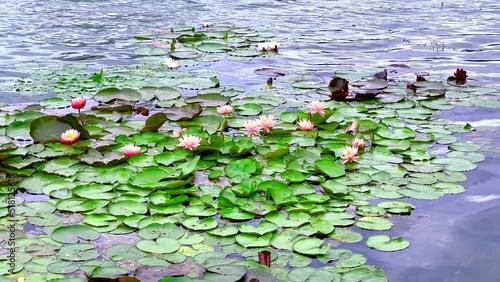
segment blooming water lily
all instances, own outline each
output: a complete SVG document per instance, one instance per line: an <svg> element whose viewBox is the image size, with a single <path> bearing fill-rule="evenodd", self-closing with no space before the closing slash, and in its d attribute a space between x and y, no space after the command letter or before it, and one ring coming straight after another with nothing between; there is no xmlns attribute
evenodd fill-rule
<svg viewBox="0 0 500 282"><path fill-rule="evenodd" d="M234 109L231 105L222 105L218 107L217 108L217 112L222 115L228 115L232 113L233 113Z"/></svg>
<svg viewBox="0 0 500 282"><path fill-rule="evenodd" d="M60 141L64 144L72 144L78 141L80 137L80 132L77 130L73 129L69 129L62 133L60 137Z"/></svg>
<svg viewBox="0 0 500 282"><path fill-rule="evenodd" d="M357 154L358 152L358 148L349 146L343 150L343 156L341 157L344 161L342 163L352 162L356 162L358 158Z"/></svg>
<svg viewBox="0 0 500 282"><path fill-rule="evenodd" d="M297 124L300 129L306 131L310 131L314 130L315 126L313 122L309 120L304 119L300 119Z"/></svg>
<svg viewBox="0 0 500 282"><path fill-rule="evenodd" d="M133 145L129 144L127 145L126 145L122 148L122 152L126 155L124 156L130 157L134 155L139 154L142 152L141 148L138 146Z"/></svg>
<svg viewBox="0 0 500 282"><path fill-rule="evenodd" d="M192 150L196 148L200 145L201 141L201 138L197 136L191 135L186 135L186 136L179 138L179 142L181 142L177 145L186 149Z"/></svg>
<svg viewBox="0 0 500 282"><path fill-rule="evenodd" d="M252 121L245 121L243 124L244 130L248 131L247 132L247 136L249 137L253 135L257 136L260 135L260 132L262 128L260 122L260 120L254 120Z"/></svg>
<svg viewBox="0 0 500 282"><path fill-rule="evenodd" d="M261 127L268 133L269 133L271 128L272 128L276 125L277 121L275 120L273 115L261 115L258 121L260 122L260 127Z"/></svg>
<svg viewBox="0 0 500 282"><path fill-rule="evenodd" d="M325 110L326 106L325 103L318 101L314 101L309 104L310 112L310 114L314 114L318 113L319 114L323 117L325 114Z"/></svg>
<svg viewBox="0 0 500 282"><path fill-rule="evenodd" d="M175 68L179 67L179 63L177 62L173 59L169 57L164 60L164 64L169 68Z"/></svg>

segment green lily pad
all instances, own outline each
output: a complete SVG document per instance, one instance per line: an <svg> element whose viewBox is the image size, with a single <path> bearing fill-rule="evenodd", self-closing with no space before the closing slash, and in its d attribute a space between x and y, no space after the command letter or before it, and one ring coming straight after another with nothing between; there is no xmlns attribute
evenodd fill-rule
<svg viewBox="0 0 500 282"><path fill-rule="evenodd" d="M58 258L69 261L84 261L97 258L99 254L97 250L95 250L95 246L93 244L83 243L77 244L67 244L61 247L58 253Z"/></svg>
<svg viewBox="0 0 500 282"><path fill-rule="evenodd" d="M147 132L156 131L167 121L167 117L165 113L155 113L146 120L145 125L141 131L139 132Z"/></svg>
<svg viewBox="0 0 500 282"><path fill-rule="evenodd" d="M238 230L242 233L252 235L256 235L261 236L267 233L275 231L279 228L276 224L265 221L261 221L257 227L255 227L249 224L245 223L238 225Z"/></svg>
<svg viewBox="0 0 500 282"><path fill-rule="evenodd" d="M209 234L218 236L222 237L226 237L236 235L238 232L238 228L228 225L224 225L222 228L216 229L211 230L207 232Z"/></svg>
<svg viewBox="0 0 500 282"><path fill-rule="evenodd" d="M137 260L147 255L133 245L127 244L118 244L110 247L106 250L106 256L116 261L121 260L127 259L128 260Z"/></svg>
<svg viewBox="0 0 500 282"><path fill-rule="evenodd" d="M307 214L302 212L290 212L287 217L282 213L279 211L268 213L265 217L266 220L275 224L279 226L280 227L298 227L305 224L309 222L311 216Z"/></svg>
<svg viewBox="0 0 500 282"><path fill-rule="evenodd" d="M100 237L100 233L89 227L84 225L71 225L67 226L62 226L55 229L51 234L51 238L56 241L63 243L77 243L81 240L95 240Z"/></svg>
<svg viewBox="0 0 500 282"><path fill-rule="evenodd" d="M134 102L140 101L142 97L139 92L133 89L127 88L120 89L116 88L107 88L100 91L93 97L96 101L104 103L108 103L114 100L118 100Z"/></svg>
<svg viewBox="0 0 500 282"><path fill-rule="evenodd" d="M376 205L379 207L381 207L387 210L387 212L395 214L407 214L411 212L411 210L415 208L414 205L408 202L400 201L384 201L386 202L381 202Z"/></svg>
<svg viewBox="0 0 500 282"><path fill-rule="evenodd" d="M173 107L168 109L163 112L166 116L168 120L177 121L191 120L192 119L199 116L202 113L203 109L199 103L192 103L184 106L178 107Z"/></svg>
<svg viewBox="0 0 500 282"><path fill-rule="evenodd" d="M384 218L376 217L363 217L359 219L358 219L355 224L359 227L363 229L380 231L384 230L388 230L392 228L393 224L392 222Z"/></svg>
<svg viewBox="0 0 500 282"><path fill-rule="evenodd" d="M80 135L79 140L87 140L91 138L90 134L86 129L82 127L76 117L71 115L67 115L63 117L51 116L46 116L40 117L32 121L30 125L30 129L29 134L35 141L40 142L60 142L61 134L70 129L75 129L79 131Z"/></svg>
<svg viewBox="0 0 500 282"><path fill-rule="evenodd" d="M309 255L325 255L330 248L330 245L328 244L324 241L320 239L314 238L302 238L304 239L297 240L292 246L294 251L302 254Z"/></svg>
<svg viewBox="0 0 500 282"><path fill-rule="evenodd" d="M335 162L324 160L318 160L314 162L315 165L318 170L332 178L336 178L345 175L345 167Z"/></svg>
<svg viewBox="0 0 500 282"><path fill-rule="evenodd" d="M237 243L247 248L252 247L264 247L269 246L270 242L271 239L273 234L272 233L268 233L261 236L255 235L239 233L235 238Z"/></svg>
<svg viewBox="0 0 500 282"><path fill-rule="evenodd" d="M274 248L288 250L292 251L293 249L293 244L297 239L304 238L300 236L298 236L295 232L288 230L284 230L279 233L274 234L272 238L270 243Z"/></svg>
<svg viewBox="0 0 500 282"><path fill-rule="evenodd" d="M196 217L189 217L182 221L182 225L192 230L210 230L215 228L218 226L218 222L215 219L211 218L206 218L202 220Z"/></svg>
<svg viewBox="0 0 500 282"><path fill-rule="evenodd" d="M370 247L371 248L376 249L382 251L389 252L402 250L407 248L411 245L408 241L401 237L391 239L391 237L387 235L376 235L369 237L366 241L366 245Z"/></svg>
<svg viewBox="0 0 500 282"><path fill-rule="evenodd" d="M145 227L140 229L138 233L138 236L145 239L155 239L159 237L166 237L175 239L179 239L183 236L185 232L180 228L174 224L170 223L158 224L160 223L152 223Z"/></svg>
<svg viewBox="0 0 500 282"><path fill-rule="evenodd" d="M47 271L52 273L59 274L67 274L72 273L79 269L79 265L71 262L65 261L59 261L49 264L47 267Z"/></svg>
<svg viewBox="0 0 500 282"><path fill-rule="evenodd" d="M165 237L161 237L154 240L141 240L136 243L136 247L140 250L150 253L167 254L174 253L180 248L181 244L177 240L170 238Z"/></svg>
<svg viewBox="0 0 500 282"><path fill-rule="evenodd" d="M129 216L135 214L145 214L147 211L147 204L130 200L122 200L120 201L114 202L109 204L108 206L108 210L110 214L118 216Z"/></svg>
<svg viewBox="0 0 500 282"><path fill-rule="evenodd" d="M208 267L207 271L203 277L210 281L238 281L244 276L247 271L247 267L240 265L220 265L216 266Z"/></svg>
<svg viewBox="0 0 500 282"><path fill-rule="evenodd" d="M335 229L334 232L329 235L329 237L333 238L342 242L349 243L356 243L361 241L363 237L360 233L356 232L346 229Z"/></svg>
<svg viewBox="0 0 500 282"><path fill-rule="evenodd" d="M241 176L250 175L256 172L257 168L255 163L256 162L250 159L239 159L241 160L236 160L232 161L225 167L224 171L227 176L232 178L234 177Z"/></svg>

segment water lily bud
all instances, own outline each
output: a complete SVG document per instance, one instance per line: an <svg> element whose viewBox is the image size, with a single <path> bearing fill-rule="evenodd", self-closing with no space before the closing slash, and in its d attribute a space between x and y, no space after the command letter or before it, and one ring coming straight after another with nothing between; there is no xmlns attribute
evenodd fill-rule
<svg viewBox="0 0 500 282"><path fill-rule="evenodd" d="M271 259L271 253L268 251L260 251L262 252L258 252L258 258L259 264L266 265L268 267L272 266L271 265L270 263Z"/></svg>
<svg viewBox="0 0 500 282"><path fill-rule="evenodd" d="M85 107L86 103L86 99L79 97L80 98L75 98L71 100L71 106L75 109L81 109Z"/></svg>
<svg viewBox="0 0 500 282"><path fill-rule="evenodd" d="M422 81L426 81L425 77L421 75L417 75L416 77L416 81L418 82Z"/></svg>
<svg viewBox="0 0 500 282"><path fill-rule="evenodd" d="M272 87L273 85L273 81L272 77L271 77L267 79L267 85L268 87Z"/></svg>
<svg viewBox="0 0 500 282"><path fill-rule="evenodd" d="M347 128L345 132L348 133L352 133L356 134L358 132L359 126L359 122L357 121L353 121L351 125Z"/></svg>
<svg viewBox="0 0 500 282"><path fill-rule="evenodd" d="M457 80L461 81L465 81L468 76L467 77L467 73L464 69L458 68L457 68L455 73L454 74L454 75L456 79Z"/></svg>

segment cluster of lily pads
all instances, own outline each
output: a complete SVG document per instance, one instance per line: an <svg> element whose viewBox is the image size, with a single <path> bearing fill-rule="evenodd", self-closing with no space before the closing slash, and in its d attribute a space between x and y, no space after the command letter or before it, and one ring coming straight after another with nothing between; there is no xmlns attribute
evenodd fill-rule
<svg viewBox="0 0 500 282"><path fill-rule="evenodd" d="M14 221L17 251L14 272L9 271L7 245L1 252L0 281L12 281L19 276L29 281L84 281L84 276L108 278L130 275L141 281L333 281L388 281L385 272L376 266L365 265L366 258L349 250L349 244L364 241L368 247L382 251L399 251L411 245L406 239L384 233L393 227L391 217L410 214L415 207L409 199L430 200L466 191L460 183L466 179L464 172L473 170L484 158L476 144L459 142L453 134L472 131L471 125L459 125L432 115L467 100L471 87L431 80L413 82L407 66L389 65L382 75L359 72L340 73L329 82L303 79L303 74L273 68L259 69L255 73L276 77L287 86L262 88L250 93L240 86L221 86L216 72L203 69L183 70L163 64L165 54L181 66L193 66L202 61L212 61L226 56L268 56L273 50L260 51L256 45L268 41L250 28L210 25L199 31L190 28L167 31L159 35L138 37L142 43L164 42L165 48L142 47L135 53L149 57L142 65L105 70L97 74L82 72L54 86L62 96L44 100L36 105L0 108L0 174L10 181L0 181L0 197L7 200L13 182L17 191L14 210L3 200L0 205L0 236L5 239L11 235L6 227ZM67 75L53 70L43 82L23 89L46 89L46 82ZM258 263L258 252L270 251L270 267ZM73 97L84 97L71 103L67 93ZM406 88L410 82L416 89Z"/></svg>

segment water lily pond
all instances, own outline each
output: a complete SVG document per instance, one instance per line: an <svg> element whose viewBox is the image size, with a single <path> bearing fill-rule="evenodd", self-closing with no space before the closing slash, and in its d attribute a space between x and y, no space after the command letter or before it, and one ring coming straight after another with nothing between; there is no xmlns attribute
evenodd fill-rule
<svg viewBox="0 0 500 282"><path fill-rule="evenodd" d="M443 18L429 24L441 27L440 32L421 30L399 23L441 13L462 14L460 2L449 8L445 2L423 1L427 10L403 13L415 3L384 4L382 0L367 4L367 14L386 17L369 23L362 12L334 4L282 2L256 4L241 2L209 5L175 2L171 7L121 0L121 5L91 1L50 1L30 7L7 0L5 20L0 20L0 31L12 32L6 21L22 27L1 46L0 65L0 162L0 281L69 281L169 282L174 281L316 281L320 282L447 281L496 281L494 262L498 260L500 227L494 222L500 213L495 189L499 179L495 167L498 151L499 65L490 54L499 51L493 33L483 32L491 27L473 23L483 34L462 23L445 25ZM310 22L297 20L332 10L350 12L361 21L343 29L339 19L328 23L326 14ZM486 21L499 7L485 5L474 7ZM17 17L32 21L44 15L36 35ZM258 13L263 17L252 23L246 19L248 12ZM205 15L218 9L228 12L228 17ZM469 47L473 39L482 42L481 48ZM391 27L388 16L399 14ZM492 271L480 271L483 265L491 266Z"/></svg>

